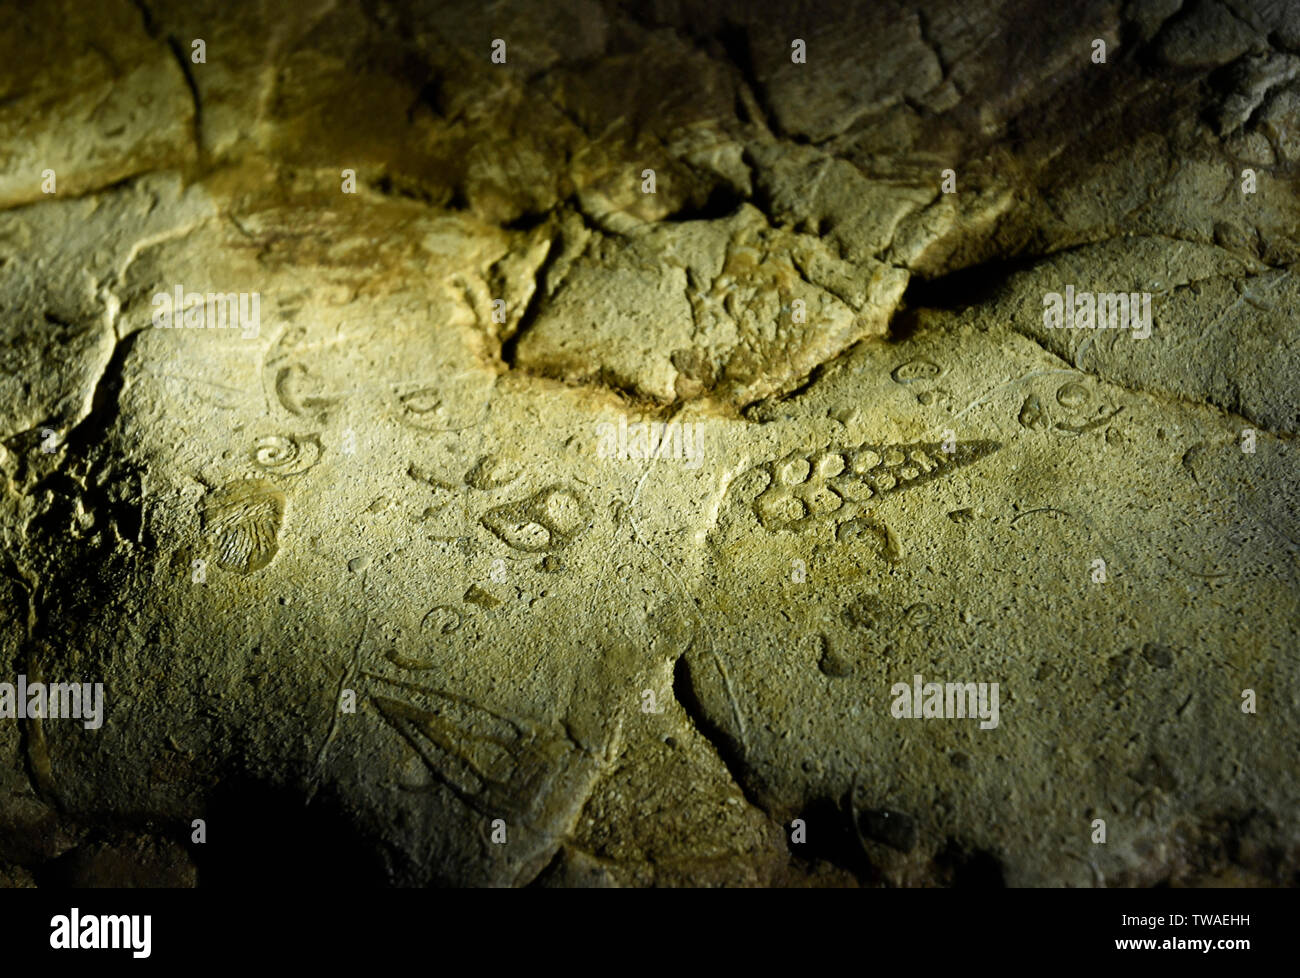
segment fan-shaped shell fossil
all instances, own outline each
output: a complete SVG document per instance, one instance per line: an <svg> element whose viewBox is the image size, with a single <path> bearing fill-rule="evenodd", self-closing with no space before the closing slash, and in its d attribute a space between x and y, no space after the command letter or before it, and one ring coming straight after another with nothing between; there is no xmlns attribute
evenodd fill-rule
<svg viewBox="0 0 1300 978"><path fill-rule="evenodd" d="M202 517L204 532L215 541L217 563L224 569L243 574L251 573L268 565L278 551L278 536L284 513L285 497L272 483L262 479L248 479L230 483L214 491L205 502Z"/></svg>

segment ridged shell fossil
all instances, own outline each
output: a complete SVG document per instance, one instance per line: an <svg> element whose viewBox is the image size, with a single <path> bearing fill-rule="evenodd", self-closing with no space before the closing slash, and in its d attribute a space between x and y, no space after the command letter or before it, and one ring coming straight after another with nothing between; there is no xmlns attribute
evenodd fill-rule
<svg viewBox="0 0 1300 978"><path fill-rule="evenodd" d="M278 535L283 519L285 497L272 483L262 479L248 479L230 483L214 491L204 503L202 522L205 533L216 542L216 562L221 568L246 575L267 566L278 552Z"/></svg>

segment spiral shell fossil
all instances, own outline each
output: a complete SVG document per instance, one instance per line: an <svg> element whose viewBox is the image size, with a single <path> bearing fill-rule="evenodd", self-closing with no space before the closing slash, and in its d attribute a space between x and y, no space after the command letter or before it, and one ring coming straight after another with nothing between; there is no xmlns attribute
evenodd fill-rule
<svg viewBox="0 0 1300 978"><path fill-rule="evenodd" d="M317 464L323 451L319 437L313 434L304 436L288 435L271 435L259 439L251 454L252 460L259 468L273 475L289 476L302 474Z"/></svg>

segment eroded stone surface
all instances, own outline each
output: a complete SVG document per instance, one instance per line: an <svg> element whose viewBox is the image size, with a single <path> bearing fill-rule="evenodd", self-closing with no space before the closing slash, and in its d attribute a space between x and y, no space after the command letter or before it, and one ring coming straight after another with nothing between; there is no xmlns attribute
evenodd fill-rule
<svg viewBox="0 0 1300 978"><path fill-rule="evenodd" d="M169 3L41 6L7 29L0 79L0 394L0 677L105 683L105 723L0 719L0 884L220 884L254 871L312 879L314 854L329 846L331 875L407 885L1123 885L1293 882L1297 861L1294 682L1300 606L1295 458L1296 64L1300 35L1289 3L832 5L815 13L766 4L667 5L647 14L587 0L548 6L306 3L271 19L260 5ZM1152 335L1046 327L1043 294L1065 290L1152 293ZM1000 684L1000 722L896 719L893 686L932 681ZM255 329L155 329L156 295L258 294ZM602 450L601 424L692 426L657 457ZM187 842L194 817L224 826L204 847Z"/></svg>

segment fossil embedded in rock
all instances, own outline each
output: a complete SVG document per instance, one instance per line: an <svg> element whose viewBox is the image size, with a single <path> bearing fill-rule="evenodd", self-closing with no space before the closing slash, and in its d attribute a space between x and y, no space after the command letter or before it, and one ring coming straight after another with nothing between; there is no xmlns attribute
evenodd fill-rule
<svg viewBox="0 0 1300 978"><path fill-rule="evenodd" d="M589 511L585 502L572 490L564 486L557 485L545 488L524 501L494 508L482 517L481 523L499 538L513 548L527 552L542 552L565 547L585 531Z"/></svg>
<svg viewBox="0 0 1300 978"><path fill-rule="evenodd" d="M889 446L856 445L799 453L755 468L769 476L761 490L747 479L737 479L730 496L754 494L747 499L762 526L768 530L803 530L812 526L852 520L873 497L904 490L950 474L955 469L980 460L1001 446L987 439L953 444L929 443Z"/></svg>
<svg viewBox="0 0 1300 978"><path fill-rule="evenodd" d="M315 434L302 436L273 435L260 439L252 453L252 459L257 466L270 474L286 476L303 474L318 462L323 451L319 437Z"/></svg>
<svg viewBox="0 0 1300 978"><path fill-rule="evenodd" d="M271 880L307 890L499 885L1286 886L1300 881L1300 713L1293 708L1300 613L1300 484L1295 471L1300 369L1300 0L899 0L348 2L46 0L6 5L0 28L0 676L105 684L105 724L93 732L45 716L0 726L0 885L200 884L245 893ZM259 296L257 331L153 329L149 296L174 294ZM932 708L894 714L892 685L931 675L1008 694L996 728ZM421 934L328 897L350 934ZM209 818L210 844L185 845L194 817Z"/></svg>
<svg viewBox="0 0 1300 978"><path fill-rule="evenodd" d="M272 483L261 479L249 479L230 483L213 492L205 502L203 510L203 529L216 546L218 566L244 575L261 569L271 562L278 550L278 537L284 513L285 497Z"/></svg>

